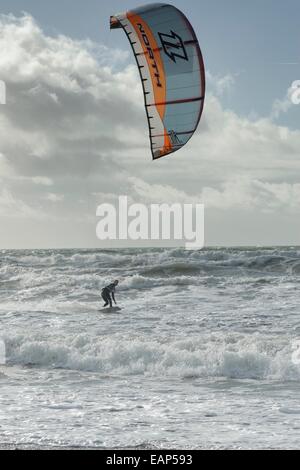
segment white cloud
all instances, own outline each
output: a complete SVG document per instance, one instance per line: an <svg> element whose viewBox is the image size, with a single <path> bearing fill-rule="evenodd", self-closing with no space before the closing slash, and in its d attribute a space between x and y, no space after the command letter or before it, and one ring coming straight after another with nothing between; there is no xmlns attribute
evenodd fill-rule
<svg viewBox="0 0 300 470"><path fill-rule="evenodd" d="M38 185L47 186L51 186L53 185L53 181L50 178L37 176L37 177L32 178L33 183Z"/></svg>
<svg viewBox="0 0 300 470"><path fill-rule="evenodd" d="M43 214L37 209L35 209L27 204L23 201L14 197L12 193L8 189L4 188L0 193L0 216L3 217L23 219L26 218L40 219L44 218Z"/></svg>
<svg viewBox="0 0 300 470"><path fill-rule="evenodd" d="M300 80L294 81L288 89L286 95L283 99L276 99L273 104L271 114L271 119L278 119L282 114L286 114L294 105L299 105L300 101Z"/></svg>
<svg viewBox="0 0 300 470"><path fill-rule="evenodd" d="M53 193L48 193L46 197L47 200L53 202L53 203L62 202L64 199L64 195L57 194Z"/></svg>
<svg viewBox="0 0 300 470"><path fill-rule="evenodd" d="M51 218L54 213L62 218L66 215L83 220L95 213L96 205L121 194L147 202L204 202L209 209L220 209L227 211L238 207L253 211L299 211L300 132L278 125L273 119L286 109L287 104L274 104L273 114L270 119L242 118L232 111L223 109L217 96L207 96L203 117L198 130L187 146L171 156L152 163L149 147L147 123L139 75L135 65L126 65L128 52L111 50L90 41L76 41L61 35L54 37L48 37L28 14L18 19L12 16L0 16L0 61L1 79L6 80L8 91L7 105L0 108L0 175L3 189L8 182L9 192L2 192L2 214L21 201L27 201L21 213L31 214L29 207L35 208L38 200L42 212ZM224 77L217 77L207 74L216 95L230 91L238 77L229 74Z"/></svg>
<svg viewBox="0 0 300 470"><path fill-rule="evenodd" d="M237 74L233 75L228 73L224 76L216 76L209 72L211 71L207 71L206 74L206 78L212 90L215 95L220 96L224 95L225 93L229 93L233 88L236 83L236 80Z"/></svg>
<svg viewBox="0 0 300 470"><path fill-rule="evenodd" d="M222 184L220 189L205 187L200 196L207 208L226 209L226 210L240 208L244 210L255 210L265 212L273 212L285 210L291 213L295 212L299 212L300 202L300 183L294 184L282 183L278 184L244 178L240 179L236 178Z"/></svg>
<svg viewBox="0 0 300 470"><path fill-rule="evenodd" d="M0 177L9 177L12 173L9 163L6 157L0 152ZM0 124L1 126L1 122Z"/></svg>
<svg viewBox="0 0 300 470"><path fill-rule="evenodd" d="M172 186L166 185L149 184L140 179L132 177L128 180L131 186L130 191L135 202L152 203L158 203L205 204L206 209L219 209L223 210L238 209L242 209L246 211L253 210L264 212L272 212L285 210L291 213L299 212L300 202L300 183L293 184L283 183L271 183L249 178L245 176L237 176L221 184L219 188L207 186L203 188L201 192L194 194L178 190Z"/></svg>

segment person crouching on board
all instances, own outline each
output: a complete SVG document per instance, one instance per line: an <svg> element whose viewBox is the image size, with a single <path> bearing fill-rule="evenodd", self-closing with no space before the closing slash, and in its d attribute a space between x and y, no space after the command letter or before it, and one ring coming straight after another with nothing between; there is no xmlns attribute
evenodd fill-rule
<svg viewBox="0 0 300 470"><path fill-rule="evenodd" d="M101 295L105 303L104 306L105 308L109 303L111 309L112 306L112 299L116 305L117 303L115 299L115 290L119 282L120 281L116 280L111 284L110 284L102 289Z"/></svg>

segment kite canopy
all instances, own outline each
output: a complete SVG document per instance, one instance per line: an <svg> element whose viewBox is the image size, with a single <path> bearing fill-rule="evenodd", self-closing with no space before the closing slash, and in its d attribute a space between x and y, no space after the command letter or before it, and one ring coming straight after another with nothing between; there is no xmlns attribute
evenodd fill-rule
<svg viewBox="0 0 300 470"><path fill-rule="evenodd" d="M191 24L182 12L175 7L170 5L157 3L141 7L125 13L115 15L110 18L110 29L123 28L131 44L137 63L142 81L149 128L151 147L153 159L157 159L177 151L187 143L197 129L203 110L205 94L205 73L203 59L197 38Z"/></svg>

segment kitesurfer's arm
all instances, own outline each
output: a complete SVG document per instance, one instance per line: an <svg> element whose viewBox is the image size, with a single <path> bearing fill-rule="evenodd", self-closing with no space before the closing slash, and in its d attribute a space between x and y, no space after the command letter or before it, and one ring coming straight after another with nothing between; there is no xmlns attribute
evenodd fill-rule
<svg viewBox="0 0 300 470"><path fill-rule="evenodd" d="M115 304L117 304L117 301L116 303L114 292L112 292L112 297Z"/></svg>

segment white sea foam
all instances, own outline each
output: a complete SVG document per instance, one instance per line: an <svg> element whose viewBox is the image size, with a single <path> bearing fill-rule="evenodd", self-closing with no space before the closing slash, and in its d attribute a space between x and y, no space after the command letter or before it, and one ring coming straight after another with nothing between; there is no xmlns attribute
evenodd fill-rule
<svg viewBox="0 0 300 470"><path fill-rule="evenodd" d="M77 370L93 371L112 374L141 374L157 376L200 377L223 377L233 379L242 379L292 381L300 381L300 367L292 363L292 351L291 346L287 341L283 342L282 348L278 348L278 343L275 339L255 337L251 340L246 336L203 336L181 340L150 341L145 338L124 338L117 336L98 338L93 338L86 335L79 335L62 342L57 340L40 341L21 336L13 338L6 338L7 356L9 362L14 365L26 365Z"/></svg>

